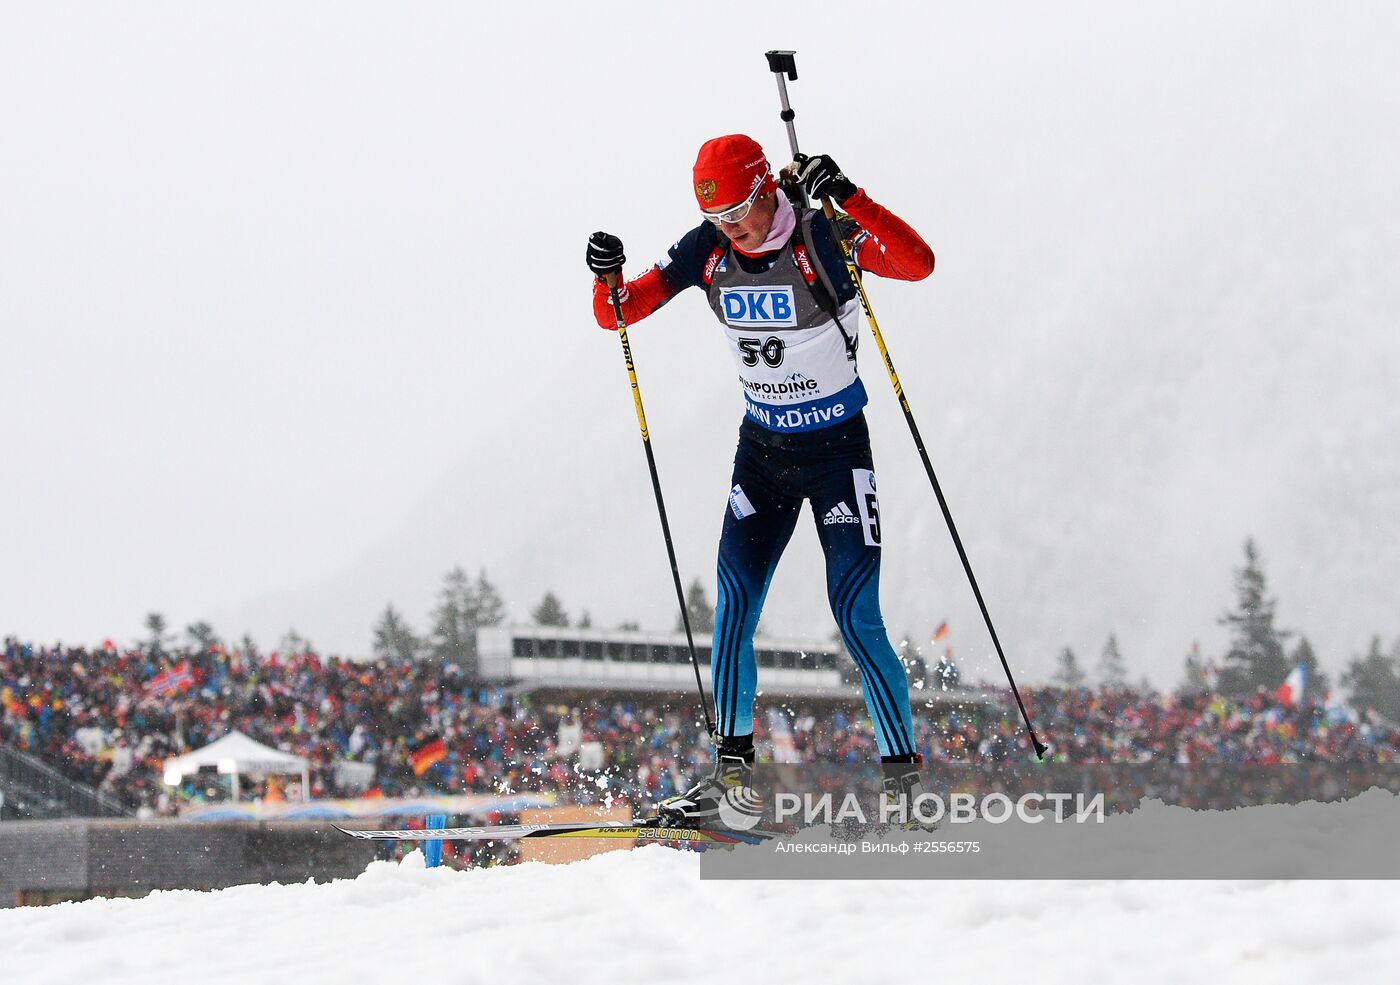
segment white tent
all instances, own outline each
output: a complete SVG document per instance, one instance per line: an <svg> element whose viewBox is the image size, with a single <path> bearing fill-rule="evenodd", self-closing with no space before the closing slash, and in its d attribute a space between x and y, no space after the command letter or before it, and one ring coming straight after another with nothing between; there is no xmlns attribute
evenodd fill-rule
<svg viewBox="0 0 1400 985"><path fill-rule="evenodd" d="M263 777L270 775L299 774L301 778L303 803L309 802L309 766L306 758L283 752L259 743L240 732L233 731L201 749L166 761L164 779L167 785L178 785L185 776L196 772L203 767L215 767L220 774L231 775L234 801L240 800L240 777L244 775Z"/></svg>

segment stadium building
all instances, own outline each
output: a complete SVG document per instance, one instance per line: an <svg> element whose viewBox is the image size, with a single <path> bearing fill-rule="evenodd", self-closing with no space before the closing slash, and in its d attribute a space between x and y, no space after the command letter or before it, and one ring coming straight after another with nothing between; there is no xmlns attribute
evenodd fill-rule
<svg viewBox="0 0 1400 985"><path fill-rule="evenodd" d="M690 693L696 682L685 635L569 627L501 626L477 629L477 675L484 681L505 686L513 690L560 689L585 691ZM846 701L861 700L859 671L840 643L760 638L754 642L762 695ZM936 694L943 700L976 700L979 693L963 687L945 688L936 683L920 658L908 662L911 698L926 701ZM705 687L709 692L710 635L696 634L695 645Z"/></svg>

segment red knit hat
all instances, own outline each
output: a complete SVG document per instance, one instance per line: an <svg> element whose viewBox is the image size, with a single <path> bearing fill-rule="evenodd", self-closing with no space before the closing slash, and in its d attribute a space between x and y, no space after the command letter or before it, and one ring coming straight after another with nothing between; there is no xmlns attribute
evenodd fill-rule
<svg viewBox="0 0 1400 985"><path fill-rule="evenodd" d="M693 170L693 189L702 210L738 203L747 199L759 181L763 182L762 193L777 188L777 183L761 146L747 135L736 134L717 137L705 142L700 149Z"/></svg>

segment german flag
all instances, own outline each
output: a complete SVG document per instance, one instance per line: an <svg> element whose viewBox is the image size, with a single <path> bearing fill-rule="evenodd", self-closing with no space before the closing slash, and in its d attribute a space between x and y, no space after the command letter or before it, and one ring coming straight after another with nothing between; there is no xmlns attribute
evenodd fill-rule
<svg viewBox="0 0 1400 985"><path fill-rule="evenodd" d="M444 740L439 737L426 742L411 753L411 759L412 769L415 776L422 776L431 766L447 758L447 748Z"/></svg>

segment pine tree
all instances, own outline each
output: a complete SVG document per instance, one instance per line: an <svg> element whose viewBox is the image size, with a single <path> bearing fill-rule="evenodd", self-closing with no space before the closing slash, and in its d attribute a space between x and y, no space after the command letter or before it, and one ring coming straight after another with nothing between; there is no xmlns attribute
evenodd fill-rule
<svg viewBox="0 0 1400 985"><path fill-rule="evenodd" d="M1306 685L1304 694L1298 697L1299 703L1322 704L1332 685L1328 676L1320 667L1312 646L1306 636L1302 636L1294 650L1289 662L1291 667L1302 664L1305 670Z"/></svg>
<svg viewBox="0 0 1400 985"><path fill-rule="evenodd" d="M697 577L690 585L686 594L686 609L693 632L697 634L711 634L714 630L714 608L708 599L704 586ZM683 632L685 627L678 614L674 631L678 633Z"/></svg>
<svg viewBox="0 0 1400 985"><path fill-rule="evenodd" d="M391 604L387 604L383 613L374 628L372 651L376 657L407 661L412 661L417 657L423 645L422 641L418 638L399 612Z"/></svg>
<svg viewBox="0 0 1400 985"><path fill-rule="evenodd" d="M1115 634L1110 633L1100 657L1097 670L1101 686L1110 691L1120 692L1127 689L1127 669L1119 649Z"/></svg>
<svg viewBox="0 0 1400 985"><path fill-rule="evenodd" d="M552 592L547 592L532 614L532 618L538 626L547 627L569 627L569 618L557 596Z"/></svg>
<svg viewBox="0 0 1400 985"><path fill-rule="evenodd" d="M465 668L471 666L475 651L475 634L470 621L475 616L477 605L470 581L463 568L459 564L445 575L438 603L432 614L432 629L430 635L429 651L433 659L443 663L455 663Z"/></svg>
<svg viewBox="0 0 1400 985"><path fill-rule="evenodd" d="M1292 634L1279 630L1274 624L1277 600L1268 596L1266 580L1254 542L1250 538L1244 546L1246 564L1235 571L1236 608L1220 617L1219 623L1230 628L1232 640L1219 675L1219 691L1227 695L1247 695L1259 688L1272 690L1281 684L1291 669L1284 652L1284 642Z"/></svg>
<svg viewBox="0 0 1400 985"><path fill-rule="evenodd" d="M186 633L193 643L195 651L202 654L208 653L219 645L220 641L210 624L204 621L199 621L186 627Z"/></svg>
<svg viewBox="0 0 1400 985"><path fill-rule="evenodd" d="M297 655L314 652L314 647L311 641L297 632L294 627L290 627L283 636L279 644L279 650L284 655Z"/></svg>
<svg viewBox="0 0 1400 985"><path fill-rule="evenodd" d="M584 629L591 629L593 625L592 619L590 613L585 609L577 623L577 628Z"/></svg>
<svg viewBox="0 0 1400 985"><path fill-rule="evenodd" d="M1380 637L1373 636L1366 657L1353 658L1341 682L1349 689L1351 705L1358 710L1373 709L1390 721L1400 723L1400 661L1394 656L1387 657L1382 651ZM1400 642L1396 650L1400 653Z"/></svg>
<svg viewBox="0 0 1400 985"><path fill-rule="evenodd" d="M1177 694L1183 697L1187 697L1206 693L1209 689L1205 665L1201 658L1198 643L1193 644L1184 661L1183 680L1177 689Z"/></svg>
<svg viewBox="0 0 1400 985"><path fill-rule="evenodd" d="M168 626L165 616L157 612L151 612L146 616L144 624L149 634L148 638L144 644L148 653L153 656L160 656L164 654L166 646L174 639L167 631Z"/></svg>
<svg viewBox="0 0 1400 985"><path fill-rule="evenodd" d="M468 615L473 628L496 626L501 625L505 619L505 604L496 587L490 582L483 568L479 573L474 592L473 599L474 607Z"/></svg>
<svg viewBox="0 0 1400 985"><path fill-rule="evenodd" d="M1052 679L1053 683L1068 689L1076 688L1084 684L1086 677L1073 650L1067 646L1062 649L1057 659L1057 669Z"/></svg>
<svg viewBox="0 0 1400 985"><path fill-rule="evenodd" d="M432 628L426 642L420 641L419 652L425 652L436 661L455 664L472 680L478 676L477 630L482 627L496 626L505 622L506 606L498 590L482 568L474 582L461 565L457 565L445 575L436 606L431 614Z"/></svg>

